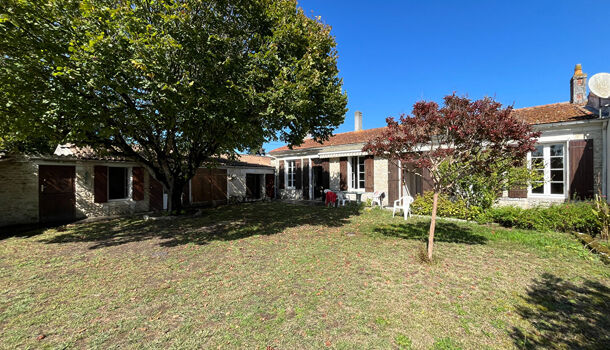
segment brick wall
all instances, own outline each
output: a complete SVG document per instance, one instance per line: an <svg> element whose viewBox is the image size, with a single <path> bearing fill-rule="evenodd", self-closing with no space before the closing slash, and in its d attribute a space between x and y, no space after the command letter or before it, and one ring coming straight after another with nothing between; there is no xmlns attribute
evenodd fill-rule
<svg viewBox="0 0 610 350"><path fill-rule="evenodd" d="M33 223L38 221L38 167L35 163L25 160L12 161L6 160L0 162L0 226L29 223Z"/></svg>

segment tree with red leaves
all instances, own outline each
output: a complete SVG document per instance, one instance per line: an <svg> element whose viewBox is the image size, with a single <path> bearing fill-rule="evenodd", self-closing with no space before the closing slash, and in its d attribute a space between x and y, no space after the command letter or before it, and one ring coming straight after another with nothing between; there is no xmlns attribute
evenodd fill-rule
<svg viewBox="0 0 610 350"><path fill-rule="evenodd" d="M378 157L386 158L398 164L401 169L421 176L421 171L413 172L413 169L427 169L431 175L429 180L433 193L433 203L427 250L428 260L432 258L438 198L440 193L449 193L458 179L466 175L475 173L486 174L498 169L494 166L499 161L514 167L523 166L527 153L533 150L540 133L533 131L531 126L515 118L512 114L512 106L504 108L501 104L489 97L474 101L454 94L445 97L443 108L434 102L422 101L415 103L411 116L402 115L397 122L392 116L386 119L387 127L380 136L369 141L362 150ZM403 176L403 186L406 184Z"/></svg>

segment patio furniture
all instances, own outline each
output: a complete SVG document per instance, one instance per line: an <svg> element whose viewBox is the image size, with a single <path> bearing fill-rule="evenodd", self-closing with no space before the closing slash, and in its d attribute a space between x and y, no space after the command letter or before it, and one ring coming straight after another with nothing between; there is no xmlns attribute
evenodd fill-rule
<svg viewBox="0 0 610 350"><path fill-rule="evenodd" d="M337 194L328 189L326 189L325 191L324 189L325 197L325 205L328 206L329 204L332 205L336 206L337 200Z"/></svg>
<svg viewBox="0 0 610 350"><path fill-rule="evenodd" d="M373 196L371 206L374 206L375 202L376 203L382 208L383 208L383 204L382 204L384 193L385 192L379 191L375 191L373 194Z"/></svg>
<svg viewBox="0 0 610 350"><path fill-rule="evenodd" d="M404 215L404 219L406 220L410 214L410 204L414 202L414 198L408 195L405 196L401 197L397 200L394 201L393 212L393 218L398 208L399 210L401 206L402 206ZM401 204L402 201L402 205Z"/></svg>
<svg viewBox="0 0 610 350"><path fill-rule="evenodd" d="M338 192L337 195L337 205L341 204L341 206L345 206L346 201L348 201L347 197L345 192Z"/></svg>

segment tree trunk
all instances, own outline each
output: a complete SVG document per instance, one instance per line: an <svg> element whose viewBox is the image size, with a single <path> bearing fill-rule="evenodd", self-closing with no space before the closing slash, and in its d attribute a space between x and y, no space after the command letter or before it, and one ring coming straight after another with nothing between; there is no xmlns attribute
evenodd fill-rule
<svg viewBox="0 0 610 350"><path fill-rule="evenodd" d="M182 209L182 197L184 184L182 184L177 182L173 182L168 189L168 212L172 215L178 215Z"/></svg>
<svg viewBox="0 0 610 350"><path fill-rule="evenodd" d="M432 258L434 239L435 227L437 210L438 200L438 193L436 190L433 195L433 203L431 216L431 220L429 232L427 251L428 253L428 259L431 260Z"/></svg>

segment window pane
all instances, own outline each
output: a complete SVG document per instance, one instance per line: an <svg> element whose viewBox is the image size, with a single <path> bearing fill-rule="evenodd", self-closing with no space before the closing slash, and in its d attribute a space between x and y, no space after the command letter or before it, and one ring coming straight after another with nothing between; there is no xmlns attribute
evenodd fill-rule
<svg viewBox="0 0 610 350"><path fill-rule="evenodd" d="M536 146L534 151L532 153L532 157L536 157L537 156L542 157L543 155L543 146Z"/></svg>
<svg viewBox="0 0 610 350"><path fill-rule="evenodd" d="M535 182L533 183L532 184L532 193L543 194L544 190L544 187L542 182L537 183Z"/></svg>
<svg viewBox="0 0 610 350"><path fill-rule="evenodd" d="M123 199L127 197L127 168L121 167L108 167L108 191L109 199Z"/></svg>
<svg viewBox="0 0 610 350"><path fill-rule="evenodd" d="M364 179L361 179L359 182L359 187L360 189L364 189L365 187L365 183Z"/></svg>
<svg viewBox="0 0 610 350"><path fill-rule="evenodd" d="M563 170L552 170L551 173L551 181L563 181L563 172L564 174Z"/></svg>
<svg viewBox="0 0 610 350"><path fill-rule="evenodd" d="M561 182L557 182L559 183L551 183L551 194L563 194L564 192L564 184Z"/></svg>
<svg viewBox="0 0 610 350"><path fill-rule="evenodd" d="M544 162L543 158L532 158L532 168L535 169L543 169L544 167Z"/></svg>
<svg viewBox="0 0 610 350"><path fill-rule="evenodd" d="M551 160L551 168L554 169L563 169L563 158L561 157L552 157Z"/></svg>
<svg viewBox="0 0 610 350"><path fill-rule="evenodd" d="M557 145L552 145L548 148L550 148L550 154L552 157L555 156L563 156L563 145L559 144Z"/></svg>

